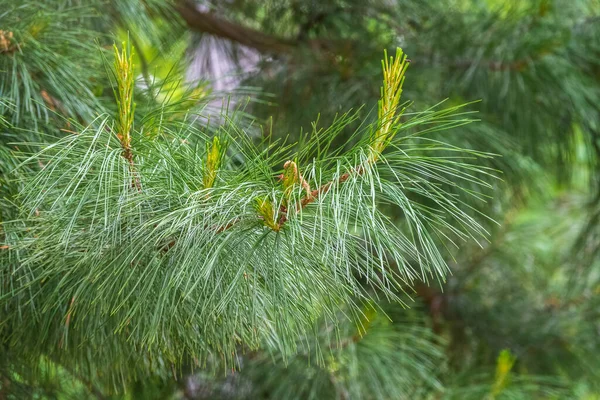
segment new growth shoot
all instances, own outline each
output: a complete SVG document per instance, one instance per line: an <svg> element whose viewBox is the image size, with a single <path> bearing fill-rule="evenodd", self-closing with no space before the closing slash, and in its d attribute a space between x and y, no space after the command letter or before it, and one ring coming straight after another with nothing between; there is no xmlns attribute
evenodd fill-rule
<svg viewBox="0 0 600 400"><path fill-rule="evenodd" d="M395 57L388 57L386 50L382 63L383 73L383 85L381 88L381 98L378 103L378 128L373 135L371 141L371 147L373 151L373 161L376 162L379 156L394 137L399 121L404 109L398 111L402 92L402 88L409 63L406 56L400 48L397 48Z"/></svg>
<svg viewBox="0 0 600 400"><path fill-rule="evenodd" d="M218 171L221 167L227 148L227 142L220 139L216 136L214 136L212 142L206 142L206 154L205 169L203 179L203 184L205 189L209 189L214 186Z"/></svg>
<svg viewBox="0 0 600 400"><path fill-rule="evenodd" d="M123 149L123 155L133 166L133 156L131 148L131 133L133 126L135 107L133 100L134 79L133 68L133 54L132 50L128 50L124 41L121 52L115 44L114 48L115 58L114 66L117 85L117 90L115 94L118 109L117 122L117 136Z"/></svg>

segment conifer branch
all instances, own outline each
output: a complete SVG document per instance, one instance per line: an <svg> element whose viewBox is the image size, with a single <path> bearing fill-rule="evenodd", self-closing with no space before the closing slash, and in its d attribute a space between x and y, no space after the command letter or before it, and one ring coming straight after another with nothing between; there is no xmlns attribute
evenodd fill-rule
<svg viewBox="0 0 600 400"><path fill-rule="evenodd" d="M382 62L383 76L383 84L381 88L381 98L378 103L378 128L372 136L370 141L371 157L365 162L369 164L376 163L380 155L392 140L399 127L399 122L404 109L398 111L406 71L409 63L401 49L397 48L395 57L388 57L386 50L384 54L384 58ZM333 180L312 191L309 186L305 196L300 200L299 209L303 208L328 192L334 184ZM362 175L365 167L360 165L352 168L337 179L337 184L343 184L353 175ZM295 163L288 161L283 167L292 166L293 176L297 176L305 182L299 173ZM279 230L287 220L287 211L283 209L278 228ZM284 173L284 185L290 187L290 182L286 183Z"/></svg>
<svg viewBox="0 0 600 400"><path fill-rule="evenodd" d="M440 146L422 146L417 139L391 142L398 130L428 124L425 132L462 125L467 120L452 118L458 108L420 113L400 125L398 115L402 77L392 77L405 71L395 59L386 63L380 122L355 133L359 143L347 152L321 152L323 140L332 142L353 119L345 116L321 133L310 137L292 160L288 153L291 145L258 144L235 124L220 126L219 136L209 135L194 123L165 124L157 117L155 129L161 132L154 140L134 136L131 55L124 49L115 59L117 116L114 129L110 130L110 117L99 117L86 128L74 123L78 135L67 135L29 159L46 165L27 183L22 195L28 226L23 254L38 279L22 290L24 300L30 291L39 291L39 305L57 304L66 309L40 341L53 344L68 320L68 335L64 335L64 351L79 351L72 343L103 340L97 335L128 335L137 348L149 348L152 356L168 348L168 354L189 354L194 357L218 353L229 362L240 343L255 349L262 340L274 337L290 342L325 315L333 321L338 304L353 304L354 299L370 299L372 290L378 290L391 300L399 300L398 290L424 276L444 277L448 269L431 235L449 233L462 238L486 233L482 226L458 206L462 203L443 188L462 189L447 177L451 176L489 188L489 184L475 176L486 171L437 152ZM399 227L379 208L379 202L393 204L405 212L408 227ZM223 167L228 141L235 145L236 162ZM144 191L130 191L132 173L144 179ZM274 186L272 171L284 161L282 181ZM157 313L152 319L143 318L149 304ZM430 203L424 206L408 196L425 197ZM232 314L248 304L252 305L245 314ZM186 339L183 343L172 343L172 334ZM58 289L46 293L44 285L55 285ZM311 211L292 219L310 204ZM455 219L461 224L456 228L446 221ZM456 148L442 146L442 151L457 152ZM386 268L393 259L397 268ZM313 156L311 165L301 162Z"/></svg>
<svg viewBox="0 0 600 400"><path fill-rule="evenodd" d="M381 98L378 103L378 128L371 137L369 144L371 155L365 163L372 164L377 162L381 154L393 139L399 127L399 122L404 109L399 110L402 88L409 63L406 56L401 49L397 48L395 57L388 57L386 50L382 61L383 79L383 84L381 88ZM355 175L362 175L365 170L365 166L359 165L342 174L337 180L329 182L312 191L309 184L301 174L296 162L289 160L284 163L284 173L278 176L282 183L285 198L289 196L295 185L299 183L305 191L305 196L301 198L296 211L298 212L328 192L335 183L342 184ZM279 218L275 221L274 203L264 198L258 198L256 202L256 208L265 225L278 233L288 220L288 205L283 201L279 208ZM234 226L236 220L218 229L218 232L222 232ZM210 174L208 180L211 181Z"/></svg>

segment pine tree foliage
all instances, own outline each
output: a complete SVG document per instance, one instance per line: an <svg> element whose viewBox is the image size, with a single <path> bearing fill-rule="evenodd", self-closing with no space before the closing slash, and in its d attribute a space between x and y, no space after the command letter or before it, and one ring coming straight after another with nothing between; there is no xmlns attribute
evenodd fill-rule
<svg viewBox="0 0 600 400"><path fill-rule="evenodd" d="M596 352L598 345L598 141L600 86L600 6L596 0L530 0L517 2L457 0L340 1L62 0L0 0L0 396L86 398L90 397L230 399L317 398L363 399L588 399L600 393ZM411 60L399 53L379 64L382 49L404 48ZM226 89L232 100L216 100L218 89ZM113 43L128 42L112 53Z"/></svg>
<svg viewBox="0 0 600 400"><path fill-rule="evenodd" d="M0 105L3 116L15 125L22 120L31 120L35 122L49 119L55 111L66 117L88 117L99 110L100 105L93 93L94 87L89 84L98 75L95 71L101 68L100 54L94 41L98 36L98 32L92 29L86 21L92 19L96 11L92 8L83 6L74 7L65 2L20 2L3 1L1 18L3 29L0 33L0 69L3 73L0 79L0 84L3 101Z"/></svg>
<svg viewBox="0 0 600 400"><path fill-rule="evenodd" d="M253 144L238 125L225 123L214 137L187 121L174 130L165 127L151 140L133 126L132 79L131 55L117 50L115 56L117 117L99 116L93 123L48 146L25 162L44 166L22 191L27 231L15 246L21 264L6 274L8 327L14 346L21 345L52 354L85 360L89 346L100 350L108 343L126 342L144 359L163 357L171 362L192 358L202 361L211 353L230 361L240 345L255 348L265 341L274 342L284 355L298 351L294 341L323 318L335 325L340 318L336 311L343 304L350 304L349 317L360 315L357 306L377 295L399 300L398 293L411 287L416 279L443 279L448 270L431 235L465 238L486 233L477 221L461 210L460 200L439 189L441 184L459 187L449 176L488 186L479 176L487 172L461 159L461 150L425 139L428 132L464 124L469 120L454 108L416 114L401 124L397 112L406 63L401 51L385 62L380 115L383 120L356 133L363 136L351 152L326 153L325 149L353 116L346 113L332 127L309 134L302 146L280 143ZM399 208L407 220L404 231L395 226L376 206L381 202ZM406 192L428 198L436 207L424 206L406 196ZM121 352L116 347L96 354L107 361ZM408 136L401 135L405 128L426 125L426 129ZM455 157L435 156L438 150L455 153ZM273 172L284 166L281 183ZM129 353L127 362L137 362L135 353ZM487 156L469 151L469 157Z"/></svg>

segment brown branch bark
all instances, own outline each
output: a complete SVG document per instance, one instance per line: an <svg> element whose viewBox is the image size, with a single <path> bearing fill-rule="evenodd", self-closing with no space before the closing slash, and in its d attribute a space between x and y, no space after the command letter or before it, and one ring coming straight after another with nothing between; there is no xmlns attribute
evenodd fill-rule
<svg viewBox="0 0 600 400"><path fill-rule="evenodd" d="M213 13L198 10L194 2L190 0L181 0L176 3L175 8L186 23L189 28L196 31L213 35L230 40L255 49L264 53L289 53L298 45L297 41L278 37L263 33L263 32L228 21L217 16Z"/></svg>
<svg viewBox="0 0 600 400"><path fill-rule="evenodd" d="M495 72L500 71L516 71L518 72L526 70L530 65L538 61L548 55L552 54L557 46L556 46L542 50L527 57L511 61L504 61L490 60L484 61L468 60L459 60L451 63L451 67L464 69L469 68L475 64Z"/></svg>
<svg viewBox="0 0 600 400"><path fill-rule="evenodd" d="M293 39L284 38L268 34L256 29L244 26L235 22L228 21L212 12L199 11L193 0L178 0L174 7L176 11L182 18L190 29L197 32L209 34L238 43L256 50L262 53L275 54L290 54L303 48L321 57L329 57L331 64L336 60L332 57L352 48L355 43L351 40L335 40L323 38L309 39L301 35L297 38Z"/></svg>

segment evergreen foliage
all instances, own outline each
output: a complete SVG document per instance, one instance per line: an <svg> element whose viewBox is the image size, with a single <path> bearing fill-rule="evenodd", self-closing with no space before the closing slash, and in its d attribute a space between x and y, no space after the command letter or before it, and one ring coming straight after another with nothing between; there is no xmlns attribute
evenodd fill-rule
<svg viewBox="0 0 600 400"><path fill-rule="evenodd" d="M377 399L591 399L600 395L598 292L600 287L598 231L600 188L598 184L600 77L600 4L595 0L531 0L515 2L457 0L327 1L63 0L0 0L0 398Z"/></svg>

